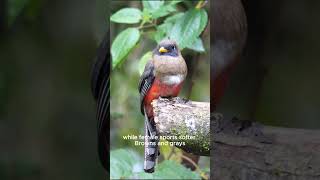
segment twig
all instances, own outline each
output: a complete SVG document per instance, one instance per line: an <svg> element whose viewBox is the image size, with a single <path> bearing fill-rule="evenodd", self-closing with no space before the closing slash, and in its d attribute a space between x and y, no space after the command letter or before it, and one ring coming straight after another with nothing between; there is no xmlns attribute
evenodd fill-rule
<svg viewBox="0 0 320 180"><path fill-rule="evenodd" d="M196 9L200 9L204 7L207 3L207 0L204 1L202 0L198 2L196 6Z"/></svg>
<svg viewBox="0 0 320 180"><path fill-rule="evenodd" d="M171 151L168 157L169 160L171 158L174 153L175 155L175 147L172 146L171 149Z"/></svg>
<svg viewBox="0 0 320 180"><path fill-rule="evenodd" d="M156 27L156 24L152 24L144 26L139 26L138 29L142 29L147 28Z"/></svg>
<svg viewBox="0 0 320 180"><path fill-rule="evenodd" d="M208 180L208 175L207 177L203 171L202 172L199 166L190 158L186 156L185 157L182 153L181 155L181 159L182 158L186 160L192 164L196 169L196 170L200 175L203 179Z"/></svg>

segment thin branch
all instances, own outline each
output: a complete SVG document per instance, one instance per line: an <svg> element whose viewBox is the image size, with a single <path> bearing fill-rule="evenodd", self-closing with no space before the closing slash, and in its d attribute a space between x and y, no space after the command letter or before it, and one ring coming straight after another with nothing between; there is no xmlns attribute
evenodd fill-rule
<svg viewBox="0 0 320 180"><path fill-rule="evenodd" d="M170 154L168 155L168 159L170 159L171 158L174 153L175 155L175 147L173 145L171 148Z"/></svg>
<svg viewBox="0 0 320 180"><path fill-rule="evenodd" d="M208 180L209 179L207 175L205 175L205 174L200 168L197 164L198 163L196 163L190 158L182 154L181 153L181 158L185 159L186 160L192 164L196 169L196 170L204 180Z"/></svg>
<svg viewBox="0 0 320 180"><path fill-rule="evenodd" d="M207 0L203 1L205 0L202 0L198 2L196 6L196 9L200 9L204 7L207 3Z"/></svg>
<svg viewBox="0 0 320 180"><path fill-rule="evenodd" d="M143 29L156 27L156 24L148 24L150 25L140 26L139 25L138 29Z"/></svg>

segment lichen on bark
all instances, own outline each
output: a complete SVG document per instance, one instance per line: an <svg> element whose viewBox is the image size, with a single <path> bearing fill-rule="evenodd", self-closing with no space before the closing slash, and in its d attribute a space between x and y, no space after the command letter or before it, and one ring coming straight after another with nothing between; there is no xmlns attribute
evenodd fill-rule
<svg viewBox="0 0 320 180"><path fill-rule="evenodd" d="M161 98L153 102L155 116L155 120L157 127L158 132L163 136L175 136L179 139L169 139L169 141L174 142L182 142L186 143L182 146L177 146L186 151L197 155L208 156L210 155L210 107L209 103L197 102L191 101L187 101L177 97L178 98L166 99ZM184 139L178 138L180 137L187 137Z"/></svg>

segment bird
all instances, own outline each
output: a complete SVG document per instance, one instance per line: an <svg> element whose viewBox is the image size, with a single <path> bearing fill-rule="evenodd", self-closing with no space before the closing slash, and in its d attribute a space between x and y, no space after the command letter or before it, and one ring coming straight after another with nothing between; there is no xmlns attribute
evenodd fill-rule
<svg viewBox="0 0 320 180"><path fill-rule="evenodd" d="M245 45L246 40L247 36L247 20L245 11L243 6L241 0L215 0L213 8L213 39L212 54L213 58L211 66L211 78L214 82L210 84L212 103L212 110L215 111L221 100L227 87L230 75L235 66L239 60L241 54Z"/></svg>
<svg viewBox="0 0 320 180"><path fill-rule="evenodd" d="M145 151L144 156L144 171L148 173L153 173L155 168L157 157L158 157L159 149L157 144L159 140L157 131L155 125L154 119L153 108L151 104L152 101L160 97L164 97L169 98L178 96L181 89L184 81L187 75L187 66L185 61L181 54L181 53L177 44L174 40L166 39L160 41L152 53L152 58L148 61L140 78L138 86L139 91L140 95L140 109L145 118L145 142L144 147Z"/></svg>

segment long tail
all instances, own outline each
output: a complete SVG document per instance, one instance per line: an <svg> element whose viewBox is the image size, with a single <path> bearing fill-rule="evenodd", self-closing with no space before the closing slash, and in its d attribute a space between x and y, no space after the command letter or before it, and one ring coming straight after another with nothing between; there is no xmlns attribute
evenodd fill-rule
<svg viewBox="0 0 320 180"><path fill-rule="evenodd" d="M158 136L155 125L152 123L153 121L152 119L148 119L147 115L145 113L145 143L144 147L145 151L144 156L144 171L148 173L152 173L154 172L154 168L156 164L156 162L158 155L159 151L158 147L158 143L159 139L154 137ZM146 137L147 135L148 137L148 138Z"/></svg>

